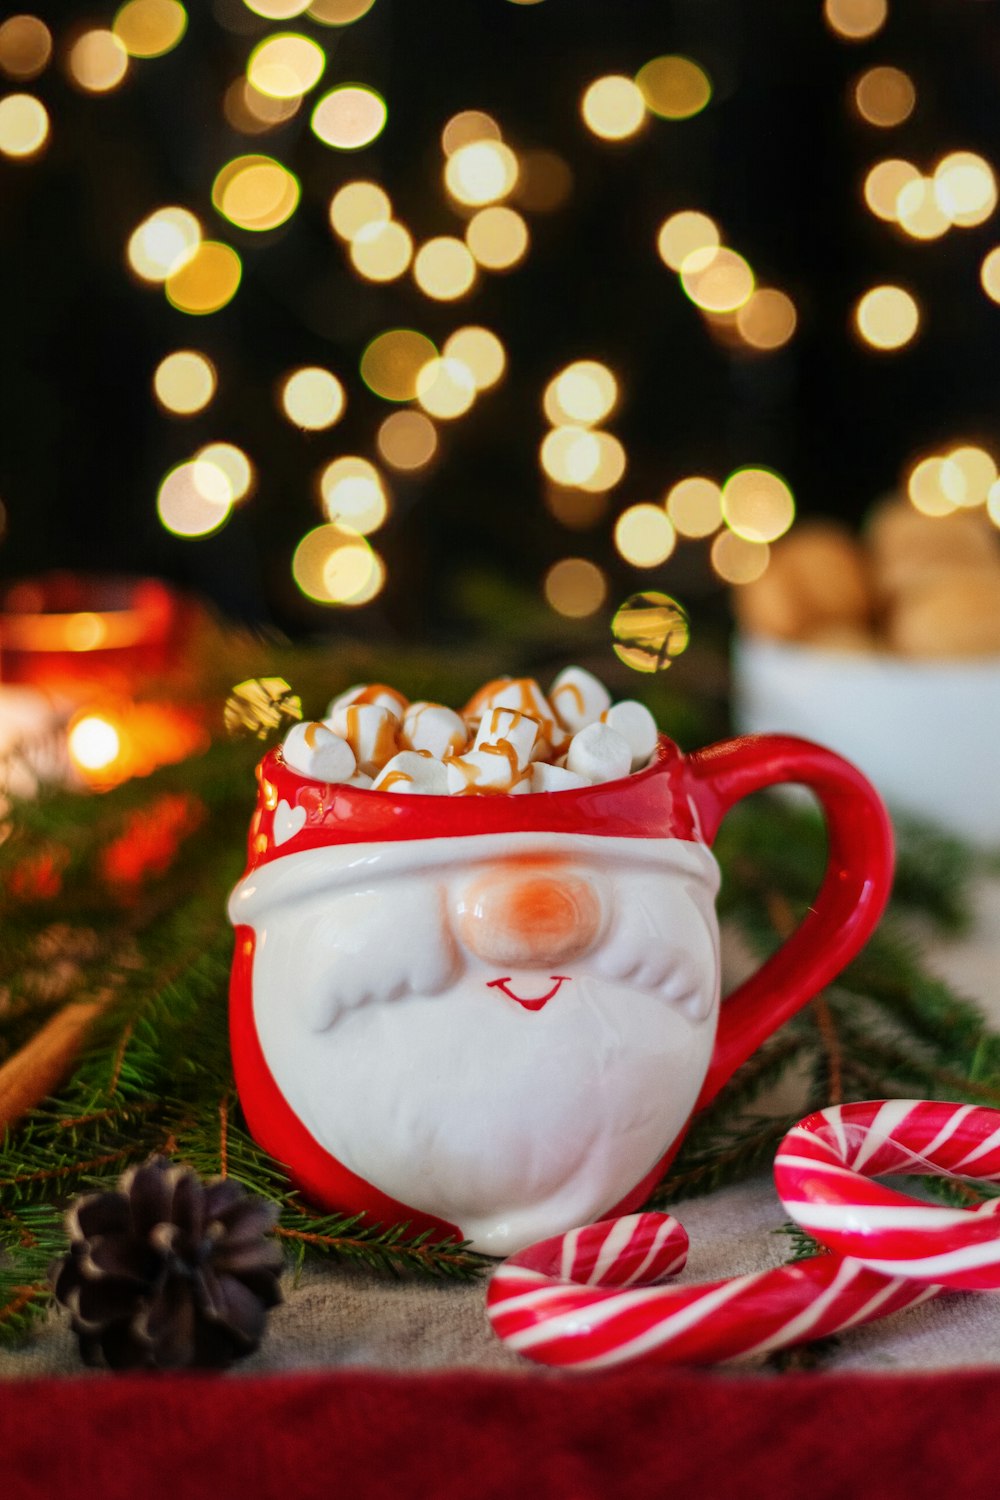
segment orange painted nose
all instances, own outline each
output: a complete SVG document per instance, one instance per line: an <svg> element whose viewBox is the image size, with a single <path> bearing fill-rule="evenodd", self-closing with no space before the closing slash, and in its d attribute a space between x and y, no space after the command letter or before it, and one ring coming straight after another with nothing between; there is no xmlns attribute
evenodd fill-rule
<svg viewBox="0 0 1000 1500"><path fill-rule="evenodd" d="M599 932L601 917L600 901L591 884L581 876L542 869L535 871L501 869L483 877L464 890L459 905L459 935L466 946L480 958L497 964L547 967L584 954L593 944Z"/></svg>

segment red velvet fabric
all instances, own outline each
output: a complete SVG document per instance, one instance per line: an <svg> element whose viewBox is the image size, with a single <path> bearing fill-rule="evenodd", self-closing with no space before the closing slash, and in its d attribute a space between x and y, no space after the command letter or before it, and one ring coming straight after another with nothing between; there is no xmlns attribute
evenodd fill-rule
<svg viewBox="0 0 1000 1500"><path fill-rule="evenodd" d="M435 1500L597 1500L621 1496L628 1500L737 1500L760 1496L773 1500L918 1500L934 1496L993 1496L996 1492L995 1415L1000 1405L1000 1371L970 1371L946 1375L760 1377L636 1370L586 1377L528 1375L524 1378L453 1372L406 1378L357 1370L263 1378L155 1377L13 1382L0 1386L0 1495L6 1500L242 1500L353 1500L431 1497Z"/></svg>

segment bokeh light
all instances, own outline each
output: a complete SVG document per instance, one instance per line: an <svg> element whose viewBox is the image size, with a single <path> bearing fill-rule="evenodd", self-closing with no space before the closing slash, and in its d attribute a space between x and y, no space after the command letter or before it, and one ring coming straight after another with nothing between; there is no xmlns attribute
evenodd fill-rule
<svg viewBox="0 0 1000 1500"><path fill-rule="evenodd" d="M690 639L690 624L684 608L673 597L658 591L646 590L632 595L619 606L612 620L612 643L615 654L624 664L637 671L651 673L668 669L674 660L686 650Z"/></svg>
<svg viewBox="0 0 1000 1500"><path fill-rule="evenodd" d="M490 139L497 140L501 139L500 127L492 116L478 110L471 109L461 111L450 118L442 130L441 145L445 156L450 156L463 146L471 144L476 141Z"/></svg>
<svg viewBox="0 0 1000 1500"><path fill-rule="evenodd" d="M292 575L302 594L323 605L365 603L377 593L384 578L384 568L365 538L346 526L327 523L312 529L299 543L292 558Z"/></svg>
<svg viewBox="0 0 1000 1500"><path fill-rule="evenodd" d="M951 514L962 503L965 492L965 480L959 465L938 455L933 455L917 462L910 471L907 481L907 492L912 505L923 514L934 517Z"/></svg>
<svg viewBox="0 0 1000 1500"><path fill-rule="evenodd" d="M471 370L462 360L450 356L431 359L417 374L417 401L429 415L447 420L459 417L471 407L477 394L475 380Z"/></svg>
<svg viewBox="0 0 1000 1500"><path fill-rule="evenodd" d="M128 0L117 11L111 28L131 57L152 58L162 56L178 45L186 31L188 19L184 6L177 0Z"/></svg>
<svg viewBox="0 0 1000 1500"><path fill-rule="evenodd" d="M110 30L94 29L85 32L74 42L68 54L67 65L71 80L79 87L87 92L102 93L111 91L123 81L128 70L129 56L122 41Z"/></svg>
<svg viewBox="0 0 1000 1500"><path fill-rule="evenodd" d="M601 569L592 562L582 558L570 557L558 561L546 573L543 586L546 600L555 611L569 618L584 618L594 614L601 608L607 596L607 581Z"/></svg>
<svg viewBox="0 0 1000 1500"><path fill-rule="evenodd" d="M714 539L710 553L711 565L720 579L735 586L754 582L763 575L769 565L770 551L767 543L752 541L729 530L723 530Z"/></svg>
<svg viewBox="0 0 1000 1500"><path fill-rule="evenodd" d="M951 221L939 204L933 179L920 176L904 184L899 191L896 202L896 220L905 233L916 239L927 241L938 238L948 231Z"/></svg>
<svg viewBox="0 0 1000 1500"><path fill-rule="evenodd" d="M736 329L743 340L753 348L763 351L769 351L782 347L793 337L797 324L797 315L794 303L784 292L773 288L757 288L746 303L736 311Z"/></svg>
<svg viewBox="0 0 1000 1500"><path fill-rule="evenodd" d="M133 271L143 279L155 283L164 282L195 256L201 243L201 227L195 216L187 210L176 206L168 206L156 211L141 223L132 234L127 245L127 259Z"/></svg>
<svg viewBox="0 0 1000 1500"><path fill-rule="evenodd" d="M431 462L438 449L437 431L432 421L421 412L410 410L399 410L388 415L379 427L376 440L380 454L387 464L398 470L407 472L421 469Z"/></svg>
<svg viewBox="0 0 1000 1500"><path fill-rule="evenodd" d="M863 188L865 202L873 214L887 222L897 222L897 206L900 194L908 184L920 180L921 174L913 163L901 158L886 158L875 164L866 175Z"/></svg>
<svg viewBox="0 0 1000 1500"><path fill-rule="evenodd" d="M236 445L226 442L214 442L202 447L195 456L197 465L211 467L224 478L230 498L235 503L248 495L254 478L253 466L245 452Z"/></svg>
<svg viewBox="0 0 1000 1500"><path fill-rule="evenodd" d="M325 467L320 477L319 487L324 513L328 521L347 526L359 535L366 535L380 527L388 515L389 497L380 473L368 460L353 455L337 458Z"/></svg>
<svg viewBox="0 0 1000 1500"><path fill-rule="evenodd" d="M467 366L473 376L477 390L482 391L495 385L503 376L506 366L506 353L501 341L491 330L478 326L468 326L456 330L446 341L442 351L445 356L458 359Z"/></svg>
<svg viewBox="0 0 1000 1500"><path fill-rule="evenodd" d="M981 264L980 271L980 282L987 295L995 302L1000 303L1000 247L996 247L987 253Z"/></svg>
<svg viewBox="0 0 1000 1500"><path fill-rule="evenodd" d="M33 156L44 146L49 134L49 116L43 104L31 94L18 93L8 95L0 100L0 153L12 158L27 158Z"/></svg>
<svg viewBox="0 0 1000 1500"><path fill-rule="evenodd" d="M912 80L906 72L891 66L876 66L865 71L853 84L853 101L858 114L865 122L880 128L894 127L907 119L915 107L916 93Z"/></svg>
<svg viewBox="0 0 1000 1500"><path fill-rule="evenodd" d="M195 460L178 465L167 474L159 489L157 509L160 520L166 530L179 537L196 537L209 535L224 524L231 511L233 499L231 486L222 470L214 463Z"/></svg>
<svg viewBox="0 0 1000 1500"><path fill-rule="evenodd" d="M581 111L585 124L596 135L603 140L618 141L631 137L641 128L647 117L646 106L642 92L635 82L623 75L609 75L593 81L585 91L581 101Z"/></svg>
<svg viewBox="0 0 1000 1500"><path fill-rule="evenodd" d="M507 270L518 264L526 254L529 242L528 226L521 215L507 206L493 205L480 210L472 217L466 227L465 236L466 245L478 264L489 270Z"/></svg>
<svg viewBox="0 0 1000 1500"><path fill-rule="evenodd" d="M945 455L948 462L956 466L961 473L963 490L960 504L965 507L977 507L985 503L989 492L998 477L997 466L992 456L984 449L975 445L968 444L958 446Z"/></svg>
<svg viewBox="0 0 1000 1500"><path fill-rule="evenodd" d="M180 311L194 315L205 315L220 310L232 300L239 286L242 272L240 257L231 247L217 241L203 241L197 248L193 256L167 276L165 284L166 295L171 304Z"/></svg>
<svg viewBox="0 0 1000 1500"><path fill-rule="evenodd" d="M40 18L29 14L18 14L9 17L0 26L0 70L8 77L19 80L30 80L43 72L49 61L52 51L52 37L49 29Z"/></svg>
<svg viewBox="0 0 1000 1500"><path fill-rule="evenodd" d="M757 544L774 541L789 529L795 517L795 503L790 488L779 475L768 469L748 467L735 471L722 486L721 503L723 518L732 532L743 540Z"/></svg>
<svg viewBox="0 0 1000 1500"><path fill-rule="evenodd" d="M326 55L323 49L309 37L295 33L281 33L266 38L257 45L251 53L247 63L247 79L259 92L280 99L300 98L317 84L326 66Z"/></svg>
<svg viewBox="0 0 1000 1500"><path fill-rule="evenodd" d="M686 119L700 112L710 101L712 90L708 76L698 64L683 56L670 55L653 58L640 69L635 79L646 106L651 112L663 118L674 120Z"/></svg>
<svg viewBox="0 0 1000 1500"><path fill-rule="evenodd" d="M597 472L601 457L601 448L596 434L587 428L576 426L559 426L547 433L540 446L540 462L546 474L557 483L566 486L579 486L592 479Z"/></svg>
<svg viewBox="0 0 1000 1500"><path fill-rule="evenodd" d="M155 371L153 383L156 397L164 409L176 415L188 416L203 410L213 398L217 383L216 371L213 364L206 356L195 350L183 349L170 353L161 360Z"/></svg>
<svg viewBox="0 0 1000 1500"><path fill-rule="evenodd" d="M513 196L519 205L528 211L541 213L552 212L563 206L571 194L573 186L573 175L568 163L556 153L548 150L531 150L520 156L520 170Z"/></svg>
<svg viewBox="0 0 1000 1500"><path fill-rule="evenodd" d="M342 383L332 372L321 367L303 367L291 373L285 380L281 389L281 404L286 416L299 427L312 431L327 429L339 420L345 410L346 396Z"/></svg>
<svg viewBox="0 0 1000 1500"><path fill-rule="evenodd" d="M994 173L989 163L979 155L965 150L947 154L936 166L933 178L933 188L938 204L951 223L959 227L974 227L986 221L993 213L997 204L997 186Z"/></svg>
<svg viewBox="0 0 1000 1500"><path fill-rule="evenodd" d="M508 196L514 188L518 177L518 161L512 150L500 140L480 139L457 148L446 160L444 179L447 190L456 201L464 205L480 207Z"/></svg>
<svg viewBox="0 0 1000 1500"><path fill-rule="evenodd" d="M994 525L1000 528L1000 483L996 483L991 489L987 498L987 504L986 509L988 517L992 521Z"/></svg>
<svg viewBox="0 0 1000 1500"><path fill-rule="evenodd" d="M661 225L657 239L657 247L660 257L669 268L679 272L688 256L696 252L717 248L720 243L720 235L717 225L709 216L695 210L682 210L672 215Z"/></svg>
<svg viewBox="0 0 1000 1500"><path fill-rule="evenodd" d="M580 481L579 487L591 493L602 493L615 487L620 481L625 473L627 461L625 450L621 442L612 434L602 431L591 431L597 443L598 451L597 466L587 479Z"/></svg>
<svg viewBox="0 0 1000 1500"><path fill-rule="evenodd" d="M840 38L850 41L863 41L876 34L885 23L888 13L887 0L824 0L823 13L828 26Z"/></svg>
<svg viewBox="0 0 1000 1500"><path fill-rule="evenodd" d="M400 223L394 220L385 221L377 220L366 224L357 231L350 243L350 259L356 270L366 279L377 282L387 282L397 279L405 273L413 258L413 242L409 231Z"/></svg>
<svg viewBox="0 0 1000 1500"><path fill-rule="evenodd" d="M550 512L562 526L575 530L589 530L603 521L608 511L609 499L607 492L588 492L578 488L567 488L551 482L545 485L544 500Z"/></svg>
<svg viewBox="0 0 1000 1500"><path fill-rule="evenodd" d="M436 300L447 301L454 300L466 294L473 286L476 276L476 263L468 247L460 240L452 236L437 236L421 246L414 259L413 272L416 283L424 294Z"/></svg>
<svg viewBox="0 0 1000 1500"><path fill-rule="evenodd" d="M330 202L329 215L332 228L343 239L349 242L369 224L388 223L392 216L391 200L383 188L374 182L360 180L347 183L336 192Z"/></svg>
<svg viewBox="0 0 1000 1500"><path fill-rule="evenodd" d="M417 380L421 370L437 357L438 351L433 342L423 334L411 329L399 328L389 330L379 335L368 344L361 357L360 374L366 385L377 395L388 401L409 402L417 396Z"/></svg>
<svg viewBox="0 0 1000 1500"><path fill-rule="evenodd" d="M662 564L674 551L677 534L663 507L644 502L628 507L619 517L615 525L614 538L616 548L625 561L637 567L653 567Z"/></svg>
<svg viewBox="0 0 1000 1500"><path fill-rule="evenodd" d="M871 289L859 299L854 312L855 325L862 339L874 349L890 351L902 348L911 341L917 332L920 320L919 307L912 295L899 286L883 285Z"/></svg>
<svg viewBox="0 0 1000 1500"><path fill-rule="evenodd" d="M618 398L618 384L613 372L606 366L597 360L580 360L572 363L559 372L547 385L543 399L543 408L548 419L553 425L566 424L581 426L591 426L607 417L615 408Z"/></svg>
<svg viewBox="0 0 1000 1500"><path fill-rule="evenodd" d="M326 94L316 105L311 118L311 127L315 135L325 144L334 149L348 151L361 149L376 139L386 125L387 109L384 100L371 88L361 85L343 85Z"/></svg>
<svg viewBox="0 0 1000 1500"><path fill-rule="evenodd" d="M122 748L121 737L118 729L105 715L88 711L75 717L68 728L67 737L67 749L73 763L82 770L91 772L105 770L117 760Z"/></svg>
<svg viewBox="0 0 1000 1500"><path fill-rule="evenodd" d="M723 519L720 486L710 479L702 476L691 476L681 480L670 489L666 498L666 512L678 534L691 538L702 538L713 534L723 523Z"/></svg>
<svg viewBox="0 0 1000 1500"><path fill-rule="evenodd" d="M293 118L301 104L301 98L279 99L262 93L252 85L244 75L232 81L224 96L223 109L227 121L233 129L245 134L263 134Z"/></svg>
<svg viewBox="0 0 1000 1500"><path fill-rule="evenodd" d="M685 258L680 273L681 286L692 302L706 313L732 313L750 298L754 290L754 275L747 261L735 251L724 247L708 247L691 253Z"/></svg>
<svg viewBox="0 0 1000 1500"><path fill-rule="evenodd" d="M218 172L212 187L212 202L218 212L240 228L260 232L272 229L287 221L298 206L300 194L299 180L279 162L267 155L245 155L233 159Z"/></svg>
<svg viewBox="0 0 1000 1500"><path fill-rule="evenodd" d="M376 0L312 0L308 13L310 19L329 26L346 26L356 21L368 13Z"/></svg>
<svg viewBox="0 0 1000 1500"><path fill-rule="evenodd" d="M291 20L309 9L312 0L242 0L247 8L257 15L270 20Z"/></svg>

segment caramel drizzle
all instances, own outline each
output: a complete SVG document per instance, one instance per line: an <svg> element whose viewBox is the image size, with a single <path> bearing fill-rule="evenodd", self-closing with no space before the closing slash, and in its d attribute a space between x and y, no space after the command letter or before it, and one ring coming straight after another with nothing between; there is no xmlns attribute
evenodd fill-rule
<svg viewBox="0 0 1000 1500"><path fill-rule="evenodd" d="M326 726L320 722L314 721L308 724L305 729L304 734L305 743L310 750L316 749L317 732L326 728Z"/></svg>
<svg viewBox="0 0 1000 1500"><path fill-rule="evenodd" d="M345 737L353 750L360 769L374 767L376 771L381 770L397 751L397 723L389 711L384 710L375 732L368 754L362 758L361 750L365 727L361 714L361 705L351 705L347 707Z"/></svg>
<svg viewBox="0 0 1000 1500"><path fill-rule="evenodd" d="M412 782L413 778L408 774L402 771L391 771L382 779L376 789L382 791L388 791L396 784L402 782Z"/></svg>

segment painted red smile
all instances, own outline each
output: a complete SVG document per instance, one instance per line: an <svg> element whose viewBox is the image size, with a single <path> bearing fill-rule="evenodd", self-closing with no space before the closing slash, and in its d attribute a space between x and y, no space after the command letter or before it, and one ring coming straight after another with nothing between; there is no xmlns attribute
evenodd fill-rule
<svg viewBox="0 0 1000 1500"><path fill-rule="evenodd" d="M504 995L513 1000L525 1009L531 1011L539 1011L554 997L564 982L568 981L569 976L551 976L554 986L545 994L538 997L530 997L526 998L516 994L509 988L510 976L487 982L487 987L498 988Z"/></svg>

